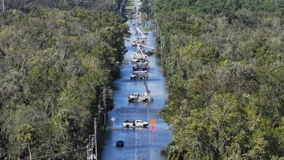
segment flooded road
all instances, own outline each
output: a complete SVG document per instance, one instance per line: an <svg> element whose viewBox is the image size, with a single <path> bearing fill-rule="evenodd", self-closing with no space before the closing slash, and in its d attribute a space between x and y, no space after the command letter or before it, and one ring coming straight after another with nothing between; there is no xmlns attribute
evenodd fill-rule
<svg viewBox="0 0 284 160"><path fill-rule="evenodd" d="M128 51L125 55L125 64L120 66L121 68L120 78L114 82L114 110L107 112L108 119L106 131L105 144L103 147L100 159L107 160L155 160L166 159L160 156L160 150L166 147L170 141L172 134L165 122L157 116L159 110L163 107L168 95L168 88L165 77L163 77L162 68L160 64L160 58L154 55L149 57L148 56L150 69L148 72L149 77L146 81L147 85L153 96L154 100L152 103L128 103L128 96L135 92L143 95L146 89L142 80L130 80L129 76L132 73L131 56L136 48L131 46L134 35L125 42ZM147 128L135 128L137 129L129 128L122 128L122 120L141 120L149 123L149 127ZM155 48L155 39L152 32L147 35L147 45ZM133 25L136 21L130 20L126 22L130 27L130 33L135 33ZM116 147L116 141L123 140L124 142L124 147ZM156 122L153 126L150 123L151 120L155 120ZM141 26L138 27L142 30Z"/></svg>

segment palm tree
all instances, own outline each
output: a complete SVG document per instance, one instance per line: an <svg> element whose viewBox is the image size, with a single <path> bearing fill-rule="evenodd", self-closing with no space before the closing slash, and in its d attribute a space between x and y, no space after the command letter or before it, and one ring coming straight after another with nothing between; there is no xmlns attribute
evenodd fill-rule
<svg viewBox="0 0 284 160"><path fill-rule="evenodd" d="M29 154L30 158L30 160L32 160L32 156L30 148L30 142L31 142L34 135L33 136L34 131L33 127L28 124L23 124L18 130L17 136L17 140L22 142L22 144L28 147Z"/></svg>

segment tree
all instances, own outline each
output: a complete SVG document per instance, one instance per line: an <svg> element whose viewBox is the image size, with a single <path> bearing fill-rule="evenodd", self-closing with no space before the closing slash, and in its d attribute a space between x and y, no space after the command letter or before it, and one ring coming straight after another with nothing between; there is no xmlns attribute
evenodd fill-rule
<svg viewBox="0 0 284 160"><path fill-rule="evenodd" d="M151 11L155 15L157 32L157 42L161 50L162 60L169 85L169 95L165 107L161 110L160 114L169 125L173 133L172 141L165 150L161 153L169 159L215 159L279 159L284 157L283 144L281 134L283 134L284 104L283 66L284 39L279 35L283 33L283 2L279 0L272 1L266 0L259 1L229 0L225 2L221 0L156 0Z"/></svg>
<svg viewBox="0 0 284 160"><path fill-rule="evenodd" d="M33 157L38 157L42 155L54 155L59 159L79 159L86 153L82 151L74 153L55 154L72 150L86 146L88 135L92 134L88 127L93 126L93 118L99 116L99 98L104 86L110 86L113 79L112 73L118 74L119 67L116 62L121 60L125 49L123 37L129 35L127 24L122 24L119 16L114 13L92 11L78 8L70 11L48 10L36 10L29 13L24 13L17 10L6 10L0 17L5 27L0 28L0 133L0 150L1 154L0 159L10 158L15 160L19 155L28 154L28 148L32 153ZM36 137L30 140L28 133L24 139L19 130L21 124L28 124L36 129ZM24 153L19 144L20 140L26 148ZM111 109L113 104L109 102L107 109ZM11 134L19 132L19 135ZM77 1L79 6L82 5Z"/></svg>
<svg viewBox="0 0 284 160"><path fill-rule="evenodd" d="M17 136L17 140L21 142L23 146L28 148L29 156L30 156L30 160L32 160L32 155L30 145L30 143L33 139L35 132L34 128L28 124L23 124L18 130Z"/></svg>

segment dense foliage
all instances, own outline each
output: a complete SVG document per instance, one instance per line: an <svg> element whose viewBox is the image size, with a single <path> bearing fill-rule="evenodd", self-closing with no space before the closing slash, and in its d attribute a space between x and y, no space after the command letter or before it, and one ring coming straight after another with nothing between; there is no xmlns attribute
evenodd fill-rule
<svg viewBox="0 0 284 160"><path fill-rule="evenodd" d="M114 74L119 68L116 62L123 58L124 46L124 37L129 36L127 25L121 23L121 19L115 13L107 12L97 12L80 9L67 11L45 10L35 10L27 14L16 10L10 10L0 15L0 97L0 159L4 158L15 159L19 158L38 157L68 159L85 159L88 140L88 135L93 134L93 118L98 116L101 110L98 106L103 88L108 86Z"/></svg>
<svg viewBox="0 0 284 160"><path fill-rule="evenodd" d="M54 9L67 10L75 8L90 9L98 11L118 11L119 5L120 3L121 5L122 0L6 0L5 2L5 6L6 10L15 9L21 10L25 12L28 12L32 10L45 9L50 8Z"/></svg>
<svg viewBox="0 0 284 160"><path fill-rule="evenodd" d="M160 113L166 122L170 123L173 136L171 143L161 153L170 159L279 159L284 157L284 75L284 38L284 21L283 17L284 5L283 1L279 0L272 1L268 0L255 1L243 0L157 0L148 2L156 4L150 9L156 20L157 40L168 80L170 92L166 105Z"/></svg>

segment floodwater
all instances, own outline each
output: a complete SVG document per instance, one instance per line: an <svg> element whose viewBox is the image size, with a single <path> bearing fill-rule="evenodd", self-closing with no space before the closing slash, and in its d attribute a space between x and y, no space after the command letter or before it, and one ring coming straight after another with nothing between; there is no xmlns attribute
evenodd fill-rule
<svg viewBox="0 0 284 160"><path fill-rule="evenodd" d="M146 89L142 80L130 80L129 76L131 75L132 67L130 60L131 60L131 56L136 48L131 46L132 38L138 35L134 35L135 31L133 25L136 20L130 20L126 22L130 27L130 31L133 35L127 40L125 42L128 51L125 55L124 65L119 66L121 69L120 78L114 82L114 106L113 110L107 113L108 117L105 139L105 144L103 147L100 158L104 160L164 160L165 158L160 156L160 150L166 147L172 137L172 133L169 129L167 124L162 119L158 117L159 110L163 107L168 95L168 88L165 77L163 75L159 57L154 55L149 57L150 64L149 62L150 69L148 72L149 77L146 83L153 96L154 101L149 103L128 103L128 96L135 92L144 95ZM149 122L149 128L122 128L122 120L140 120ZM147 45L151 47L155 47L155 38L152 32L147 33ZM116 141L123 140L124 142L124 147L116 147ZM151 119L156 122L154 125L150 124ZM134 1L137 5L137 0ZM141 26L138 27L142 30Z"/></svg>

